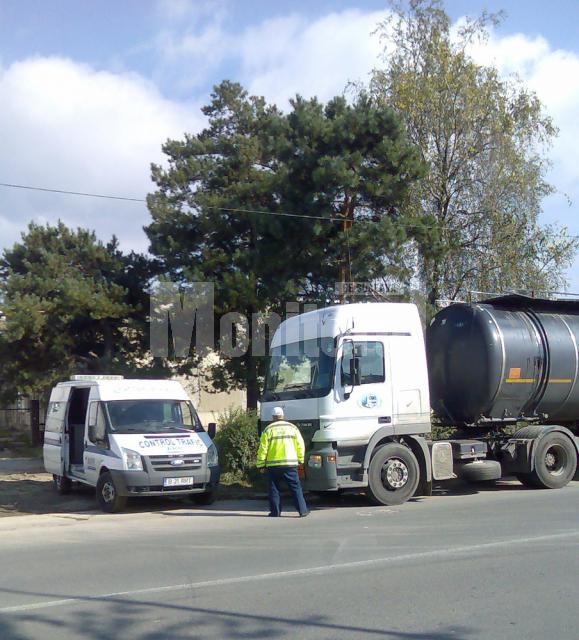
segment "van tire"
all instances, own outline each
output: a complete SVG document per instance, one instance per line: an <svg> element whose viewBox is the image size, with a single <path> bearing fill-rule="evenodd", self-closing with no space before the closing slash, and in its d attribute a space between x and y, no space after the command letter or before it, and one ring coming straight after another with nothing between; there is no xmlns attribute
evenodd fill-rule
<svg viewBox="0 0 579 640"><path fill-rule="evenodd" d="M99 477L96 488L96 496L99 506L103 512L110 513L115 513L121 511L126 507L127 501L127 496L120 496L111 474L108 472L103 472Z"/></svg>
<svg viewBox="0 0 579 640"><path fill-rule="evenodd" d="M217 489L212 489L203 493L189 494L189 500L195 504L202 506L208 506L212 504L216 501L217 497Z"/></svg>
<svg viewBox="0 0 579 640"><path fill-rule="evenodd" d="M56 491L59 495L66 495L70 493L72 489L72 483L70 479L64 476L53 474L53 484Z"/></svg>
<svg viewBox="0 0 579 640"><path fill-rule="evenodd" d="M418 461L410 448L397 443L388 443L376 449L370 463L368 475L368 487L367 494L371 501L377 504L389 506L402 504L414 495L418 486L420 478L420 470Z"/></svg>

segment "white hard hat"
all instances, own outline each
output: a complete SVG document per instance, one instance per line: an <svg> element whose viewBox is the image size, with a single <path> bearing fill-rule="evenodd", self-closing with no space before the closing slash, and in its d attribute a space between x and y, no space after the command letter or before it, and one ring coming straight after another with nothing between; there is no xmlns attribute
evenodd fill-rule
<svg viewBox="0 0 579 640"><path fill-rule="evenodd" d="M277 406L273 408L272 413L272 417L274 418L278 417L279 418L283 418L284 416L284 412L282 407Z"/></svg>

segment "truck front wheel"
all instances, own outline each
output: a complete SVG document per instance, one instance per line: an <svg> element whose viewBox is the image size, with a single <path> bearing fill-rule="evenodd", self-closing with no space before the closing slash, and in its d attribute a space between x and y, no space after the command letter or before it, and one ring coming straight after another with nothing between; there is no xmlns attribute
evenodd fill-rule
<svg viewBox="0 0 579 640"><path fill-rule="evenodd" d="M577 453L575 447L568 437L558 432L553 432L547 434L538 441L534 455L534 470L528 477L529 484L539 488L547 488L552 489L565 487L573 478L577 468Z"/></svg>
<svg viewBox="0 0 579 640"><path fill-rule="evenodd" d="M388 506L402 504L415 494L418 485L420 474L418 462L414 454L408 447L395 443L390 443L377 448L370 462L368 477L368 496L374 503Z"/></svg>

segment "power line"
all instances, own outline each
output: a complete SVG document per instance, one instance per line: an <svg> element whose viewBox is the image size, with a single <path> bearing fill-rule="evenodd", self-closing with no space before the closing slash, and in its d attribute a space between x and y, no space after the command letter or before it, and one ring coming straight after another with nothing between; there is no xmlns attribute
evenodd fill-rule
<svg viewBox="0 0 579 640"><path fill-rule="evenodd" d="M1 187L44 192L67 195L72 195L85 197L142 203L146 203L146 199L123 196L119 196L104 194L98 194L87 192L80 192L68 190L0 182ZM243 213L296 218L319 220L327 222L335 222L344 223L345 217L325 216L317 216L306 214L287 212L279 212L238 208L232 208L207 205L203 208L234 213ZM426 225L419 223L393 222L394 226L409 228L416 227L435 229L450 228L446 225ZM371 222L368 220L350 220L351 223ZM579 235L568 235L567 238L572 239L578 239Z"/></svg>
<svg viewBox="0 0 579 640"><path fill-rule="evenodd" d="M142 203L147 201L142 199L120 196L97 194L56 189L7 183L0 182L0 186L25 190L29 190L46 192L69 195L74 195L88 197L107 199L126 201L138 202Z"/></svg>

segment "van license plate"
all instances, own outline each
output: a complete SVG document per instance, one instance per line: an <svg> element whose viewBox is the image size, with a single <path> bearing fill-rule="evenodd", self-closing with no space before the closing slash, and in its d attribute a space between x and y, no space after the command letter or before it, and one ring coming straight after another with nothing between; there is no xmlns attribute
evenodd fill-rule
<svg viewBox="0 0 579 640"><path fill-rule="evenodd" d="M179 477L177 478L164 478L164 487L185 486L194 484L194 477Z"/></svg>

